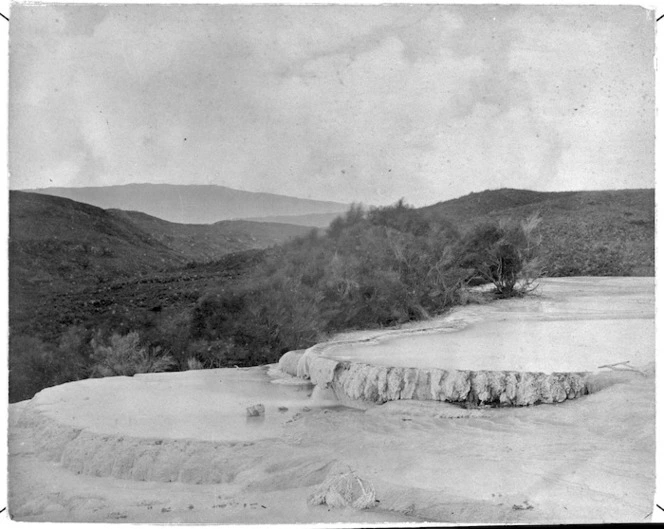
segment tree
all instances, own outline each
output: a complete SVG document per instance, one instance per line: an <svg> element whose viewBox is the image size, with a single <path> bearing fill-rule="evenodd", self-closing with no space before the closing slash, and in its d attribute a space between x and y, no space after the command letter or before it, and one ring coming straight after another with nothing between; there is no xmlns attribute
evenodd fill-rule
<svg viewBox="0 0 664 529"><path fill-rule="evenodd" d="M471 270L471 279L479 278L494 285L497 297L502 298L521 296L536 289L536 280L541 272L539 258L540 237L536 231L542 219L536 214L520 222L510 219L503 219L497 224L482 224L471 231L466 240L460 265Z"/></svg>

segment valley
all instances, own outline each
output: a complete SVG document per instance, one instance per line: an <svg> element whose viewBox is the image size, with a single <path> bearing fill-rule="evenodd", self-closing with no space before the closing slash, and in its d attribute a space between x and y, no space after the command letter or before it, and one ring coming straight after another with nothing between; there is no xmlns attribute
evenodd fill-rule
<svg viewBox="0 0 664 529"><path fill-rule="evenodd" d="M350 264L362 259L372 262L364 276L342 280L373 283L361 296L401 296L399 287L391 287L382 294L380 266L401 267L398 263L387 264L394 256L389 237L399 236L412 256L412 271L400 270L404 281L415 281L425 271L416 261L447 246L461 253L460 241L481 224L498 225L506 219L521 221L538 212L542 219L537 231L542 274L549 277L580 276L650 276L654 274L654 190L544 193L508 189L478 193L419 209L398 206L369 214L389 238L376 239L368 225L339 224L343 239L335 239L322 230L313 235L311 226L249 221L222 221L211 224L176 224L136 211L108 210L58 197L20 192L10 194L10 327L11 401L21 400L54 383L86 377L86 368L68 369L70 362L86 366L90 340L138 331L145 346L177 358L177 369L185 369L191 357L207 366L250 365L260 361L275 361L284 350L310 345L332 330L419 319L417 304L398 309L405 299L363 301L362 297L342 299L330 282L339 272L331 268L335 252ZM66 335L75 341L82 357L64 358L57 351ZM282 285L288 276L297 280L292 286ZM444 311L446 306L433 304L432 309ZM225 324L225 313L236 320Z"/></svg>

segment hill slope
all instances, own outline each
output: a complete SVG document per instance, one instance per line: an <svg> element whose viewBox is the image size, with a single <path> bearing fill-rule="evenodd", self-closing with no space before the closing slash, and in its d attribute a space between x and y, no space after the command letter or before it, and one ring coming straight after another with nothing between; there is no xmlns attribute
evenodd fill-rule
<svg viewBox="0 0 664 529"><path fill-rule="evenodd" d="M418 210L431 219L445 219L466 230L475 225L503 218L525 219L536 212L541 215L542 256L546 273L551 276L596 275L654 275L654 236L655 206L654 189L606 191L553 192L547 193L510 189L502 189L474 193L452 200L435 204Z"/></svg>
<svg viewBox="0 0 664 529"><path fill-rule="evenodd" d="M423 213L437 217L443 217L453 221L466 221L495 213L503 212L520 206L533 205L553 199L561 199L577 193L573 192L538 192L529 190L513 189L500 189L496 190L486 190L481 192L473 193L457 198L420 208Z"/></svg>
<svg viewBox="0 0 664 529"><path fill-rule="evenodd" d="M311 200L273 194L241 191L221 186L210 185L130 184L119 186L87 187L75 188L45 188L24 191L63 197L93 205L106 209L117 209L139 211L171 222L193 224L209 224L223 220L295 215L345 212L349 205L338 203Z"/></svg>
<svg viewBox="0 0 664 529"><path fill-rule="evenodd" d="M96 207L63 198L13 191L10 194L9 247L10 279L19 281L24 280L29 283L45 281L82 281L110 276L131 275L184 264L186 259L134 224Z"/></svg>
<svg viewBox="0 0 664 529"><path fill-rule="evenodd" d="M71 320L81 321L86 312L92 315L111 307L114 313L123 313L135 309L134 304L159 305L169 299L180 300L178 293L187 292L183 299L189 299L192 283L199 283L199 277L223 276L232 259L222 266L183 268L193 261L204 262L215 261L235 252L266 248L306 233L311 229L299 226L241 221L224 221L210 225L186 225L170 223L142 213L103 209L64 198L25 192L10 191L9 285L10 289L10 320L13 330L60 328ZM112 300L126 284L128 291L122 295L124 307L116 310ZM153 284L165 285L166 292L155 295ZM198 270L212 270L202 274Z"/></svg>

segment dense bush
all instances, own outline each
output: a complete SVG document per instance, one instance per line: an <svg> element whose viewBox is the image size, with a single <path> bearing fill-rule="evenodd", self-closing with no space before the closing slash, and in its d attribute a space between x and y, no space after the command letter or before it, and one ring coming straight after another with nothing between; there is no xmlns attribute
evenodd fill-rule
<svg viewBox="0 0 664 529"><path fill-rule="evenodd" d="M34 394L42 389L67 382L87 378L89 375L90 333L81 327L72 326L61 336L57 345L53 346L36 337L21 335L15 336L10 334L10 349L12 353L9 357L9 393L10 403L31 398Z"/></svg>
<svg viewBox="0 0 664 529"><path fill-rule="evenodd" d="M264 362L274 362L287 350L308 347L330 333L346 329L393 325L439 313L458 301L459 291L467 272L456 264L460 242L458 232L448 223L435 223L425 220L413 209L400 202L393 206L365 212L360 206L353 206L347 214L336 219L323 236L313 232L273 251L251 276L238 285L205 295L199 300L192 314L190 333L192 338L203 343L217 343L224 338L224 347L217 353L224 357L222 365L253 365ZM214 364L207 349L189 352L206 366Z"/></svg>
<svg viewBox="0 0 664 529"><path fill-rule="evenodd" d="M497 297L505 298L523 295L533 289L535 279L539 276L541 270L539 256L540 237L535 232L542 219L536 215L520 222L510 219L502 220L497 224L483 224L474 228L467 236L461 255L461 265L472 270L475 276L494 285Z"/></svg>
<svg viewBox="0 0 664 529"><path fill-rule="evenodd" d="M153 310L142 296L131 301L145 305L145 310L112 311L102 320L97 319L87 330L76 326L62 336L58 347L51 347L37 339L19 337L12 342L12 371L9 384L14 398L29 398L40 388L80 378L178 370L256 365L276 362L285 351L309 347L332 333L345 330L389 326L436 315L468 299L466 284L473 279L493 283L500 297L524 294L537 271L537 220L483 225L463 235L446 220L432 220L400 201L393 206L366 210L356 205L335 220L324 234L315 230L288 243L253 256L250 267L231 281L219 280L218 287L206 289L187 310ZM229 261L218 273L227 274L234 261ZM237 266L243 267L246 259L236 256ZM182 269L191 275L192 267Z"/></svg>

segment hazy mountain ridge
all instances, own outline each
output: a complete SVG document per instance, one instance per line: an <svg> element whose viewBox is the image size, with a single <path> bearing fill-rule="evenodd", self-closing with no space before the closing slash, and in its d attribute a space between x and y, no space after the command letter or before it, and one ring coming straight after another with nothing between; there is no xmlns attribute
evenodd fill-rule
<svg viewBox="0 0 664 529"><path fill-rule="evenodd" d="M130 184L118 186L67 188L58 187L22 190L28 192L62 197L96 206L105 209L118 209L142 212L166 221L187 224L209 224L224 220L280 216L345 212L349 206L340 203L297 198L283 195L243 191L215 185Z"/></svg>

